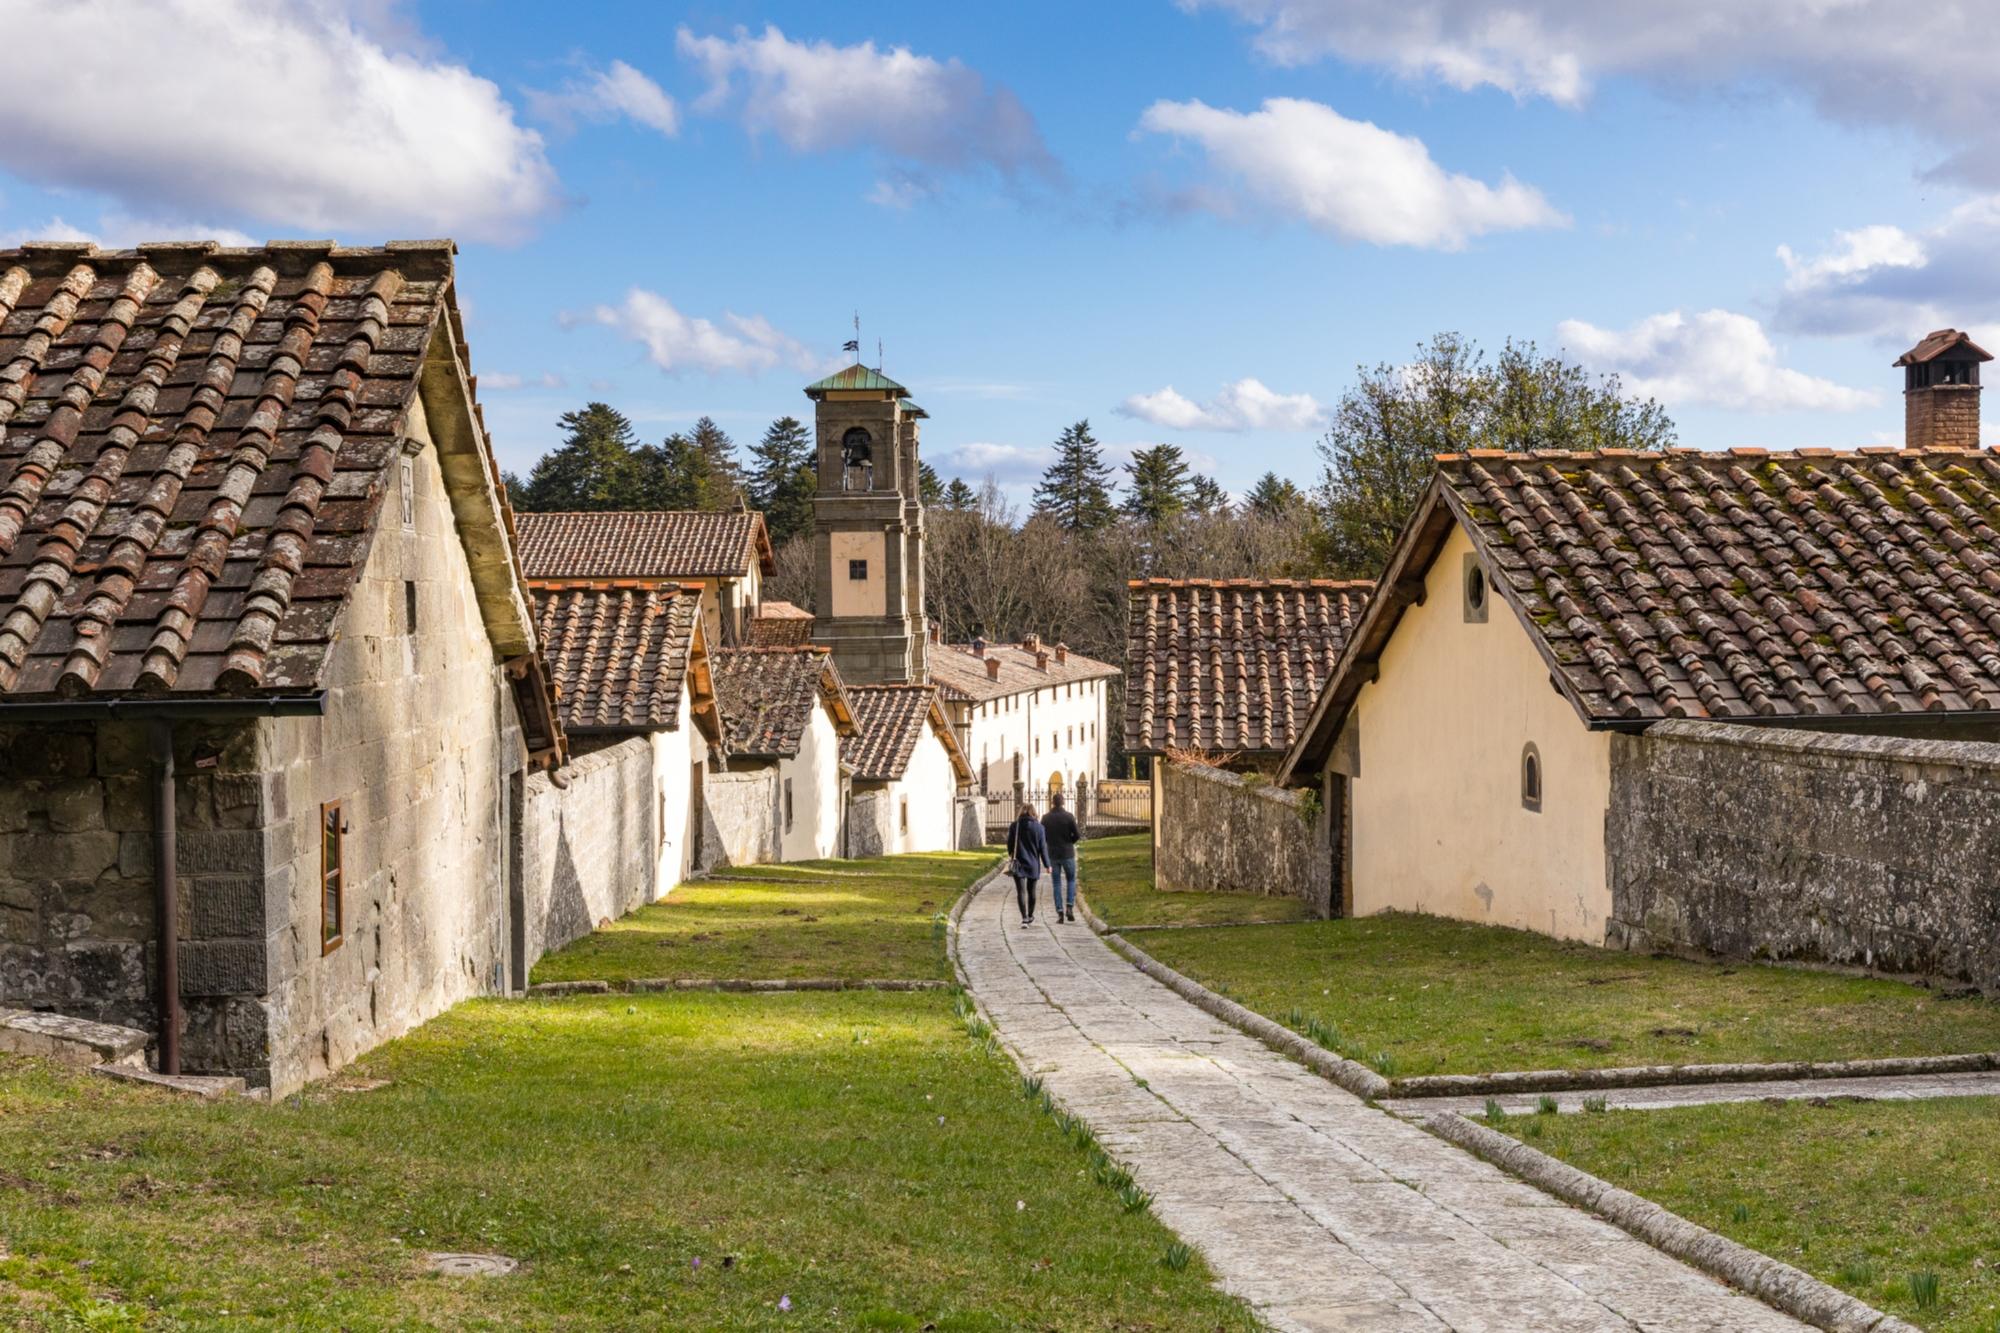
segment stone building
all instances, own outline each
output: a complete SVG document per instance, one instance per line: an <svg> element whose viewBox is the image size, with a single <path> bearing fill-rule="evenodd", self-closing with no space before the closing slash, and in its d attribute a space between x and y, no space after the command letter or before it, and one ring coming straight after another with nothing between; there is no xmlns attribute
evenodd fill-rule
<svg viewBox="0 0 2000 1333"><path fill-rule="evenodd" d="M1440 458L1438 475L1395 549L1387 574L1279 773L1281 781L1321 782L1346 807L1351 834L1340 896L1350 911L1417 910L1603 944L1634 922L1619 879L1635 858L1611 852L1609 835L1665 788L1641 766L1653 748L1620 743L1669 719L1721 722L1737 733L1790 729L1954 741L2000 739L2000 545L1994 537L2000 458L1980 450L1882 447L1856 450L1476 453ZM1816 788L1808 799L1854 813L1838 859L1854 871L1876 837L1862 833L1862 786ZM1977 389L1951 381L1910 391L1977 403ZM1752 794L1710 789L1699 800L1716 809L1752 804ZM1785 848L1768 823L1757 845Z"/></svg>
<svg viewBox="0 0 2000 1333"><path fill-rule="evenodd" d="M566 733L578 753L591 753L640 736L652 753L646 768L653 796L643 839L651 855L650 892L638 895L640 903L659 898L703 866L706 780L711 758L722 753L722 725L716 703L707 639L706 588L664 580L570 578L528 581L536 609L538 638L555 688ZM572 812L577 819L602 818L605 812L582 809Z"/></svg>
<svg viewBox="0 0 2000 1333"><path fill-rule="evenodd" d="M844 739L856 735L856 722L843 684L827 648L796 647L722 649L714 658L715 682L732 772L770 768L778 786L772 809L771 844L777 861L838 857L844 844L849 775L840 756Z"/></svg>
<svg viewBox="0 0 2000 1333"><path fill-rule="evenodd" d="M519 921L504 850L525 776L562 758L562 740L509 535L504 498L472 388L448 241L363 249L291 241L241 250L183 243L116 252L53 243L0 251L0 842L0 1002L152 1030L162 1069L238 1074L282 1094L466 997L509 988Z"/></svg>
<svg viewBox="0 0 2000 1333"><path fill-rule="evenodd" d="M978 638L968 645L930 644L928 663L933 681L941 686L944 704L981 794L1008 799L1017 791L1045 801L1047 794L1092 789L1106 776L1108 682L1120 675L1117 667L1031 637L1016 643L990 643Z"/></svg>
<svg viewBox="0 0 2000 1333"><path fill-rule="evenodd" d="M973 780L934 684L850 686L847 693L854 715L856 732L842 741L842 759L853 771L847 855L854 856L947 850L979 845L979 834L967 841L961 793L968 793Z"/></svg>
<svg viewBox="0 0 2000 1333"><path fill-rule="evenodd" d="M745 644L761 607L763 580L774 571L773 554L763 515L740 508L724 511L642 511L522 513L515 517L522 566L530 578L544 582L563 580L636 580L655 583L668 581L698 585L702 591L706 641L716 647Z"/></svg>
<svg viewBox="0 0 2000 1333"><path fill-rule="evenodd" d="M909 397L909 390L880 373L857 364L808 386L804 392L816 402L817 486L814 502L815 606L814 641L830 647L844 680L851 684L922 683L928 680L925 651L924 527L917 423L926 415Z"/></svg>

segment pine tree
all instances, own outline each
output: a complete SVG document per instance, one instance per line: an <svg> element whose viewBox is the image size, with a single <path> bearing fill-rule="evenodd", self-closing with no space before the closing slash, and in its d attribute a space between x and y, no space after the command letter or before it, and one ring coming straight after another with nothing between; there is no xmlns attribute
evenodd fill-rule
<svg viewBox="0 0 2000 1333"><path fill-rule="evenodd" d="M764 512L773 545L780 546L794 536L810 532L813 518L812 502L817 483L813 445L807 429L795 418L786 415L773 423L750 452L754 460L748 475L748 491L751 504Z"/></svg>
<svg viewBox="0 0 2000 1333"><path fill-rule="evenodd" d="M703 508L710 473L705 456L689 436L677 432L666 437L660 445L641 446L633 454L635 479L629 508L651 510L686 510Z"/></svg>
<svg viewBox="0 0 2000 1333"><path fill-rule="evenodd" d="M537 461L526 483L510 489L516 509L526 511L603 510L627 507L633 476L635 434L628 419L602 402L591 402L583 410L564 413L558 420L566 435L563 443Z"/></svg>
<svg viewBox="0 0 2000 1333"><path fill-rule="evenodd" d="M939 475L929 463L919 461L919 485L921 502L927 507L936 505L943 499L944 485Z"/></svg>
<svg viewBox="0 0 2000 1333"><path fill-rule="evenodd" d="M743 470L736 458L734 440L710 417L704 414L693 426L690 439L700 456L699 479L695 508L718 510L734 507L745 486Z"/></svg>
<svg viewBox="0 0 2000 1333"><path fill-rule="evenodd" d="M1187 510L1190 499L1189 467L1178 445L1162 444L1136 451L1125 469L1128 478L1126 498L1121 510L1128 516L1151 526L1158 526Z"/></svg>
<svg viewBox="0 0 2000 1333"><path fill-rule="evenodd" d="M1034 493L1035 513L1046 516L1071 535L1095 533L1110 524L1115 514L1110 492L1112 470L1102 462L1101 448L1092 435L1086 418L1066 428L1056 443L1056 458L1046 470Z"/></svg>
<svg viewBox="0 0 2000 1333"><path fill-rule="evenodd" d="M1193 512L1204 515L1226 515L1231 512L1232 500L1228 492L1211 477L1205 474L1195 474L1188 485L1187 498L1188 506Z"/></svg>
<svg viewBox="0 0 2000 1333"><path fill-rule="evenodd" d="M1259 480L1245 499L1245 506L1250 512L1264 518L1278 518L1298 511L1305 505L1305 497L1296 485L1289 480L1278 477L1275 472L1267 471Z"/></svg>
<svg viewBox="0 0 2000 1333"><path fill-rule="evenodd" d="M961 478L954 478L945 489L942 498L943 507L953 512L967 512L977 503L977 495Z"/></svg>

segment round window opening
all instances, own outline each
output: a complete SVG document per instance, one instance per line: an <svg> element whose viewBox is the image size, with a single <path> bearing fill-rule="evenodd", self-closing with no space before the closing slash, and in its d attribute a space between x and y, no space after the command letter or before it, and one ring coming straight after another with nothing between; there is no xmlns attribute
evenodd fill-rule
<svg viewBox="0 0 2000 1333"><path fill-rule="evenodd" d="M1465 590L1466 602L1469 609L1476 613L1485 610L1487 594L1486 579L1482 568L1475 564L1467 571Z"/></svg>

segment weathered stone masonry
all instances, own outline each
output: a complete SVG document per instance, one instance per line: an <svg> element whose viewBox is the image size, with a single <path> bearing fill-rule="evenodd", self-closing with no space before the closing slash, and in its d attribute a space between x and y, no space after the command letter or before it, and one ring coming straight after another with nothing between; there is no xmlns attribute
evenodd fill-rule
<svg viewBox="0 0 2000 1333"><path fill-rule="evenodd" d="M1161 809L1173 814L1156 822L1155 881L1161 890L1238 892L1302 898L1322 917L1332 914L1333 871L1326 811L1311 809L1305 796L1217 768L1159 761Z"/></svg>
<svg viewBox="0 0 2000 1333"><path fill-rule="evenodd" d="M1961 982L2000 991L2000 744L1774 730L1678 720L1614 739L1607 851L1614 909L1607 934L1613 947L1685 949L1721 955L1832 963Z"/></svg>

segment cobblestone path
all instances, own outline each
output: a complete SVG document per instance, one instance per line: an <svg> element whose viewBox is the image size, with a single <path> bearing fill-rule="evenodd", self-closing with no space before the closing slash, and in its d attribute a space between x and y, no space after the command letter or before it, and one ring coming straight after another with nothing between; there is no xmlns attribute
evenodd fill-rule
<svg viewBox="0 0 2000 1333"><path fill-rule="evenodd" d="M1156 1216L1201 1250L1227 1289L1248 1300L1276 1329L1429 1333L1569 1333L1642 1330L1679 1333L1762 1333L1806 1327L1676 1261L1339 1089L1204 1013L1137 971L1079 924L1019 926L1005 879L978 889L962 920L958 949L969 983L1001 1035L1065 1107L1089 1121L1101 1142L1154 1195Z"/></svg>

